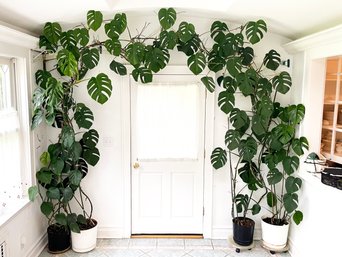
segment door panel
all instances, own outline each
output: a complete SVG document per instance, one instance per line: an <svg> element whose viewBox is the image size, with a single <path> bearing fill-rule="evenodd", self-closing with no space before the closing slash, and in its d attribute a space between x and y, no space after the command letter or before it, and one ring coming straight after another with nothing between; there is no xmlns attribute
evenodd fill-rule
<svg viewBox="0 0 342 257"><path fill-rule="evenodd" d="M132 189L132 234L183 233L202 233L203 221L203 175L205 91L198 78L192 75L181 75L154 75L154 82L149 84L140 84L131 80L131 131Z"/></svg>

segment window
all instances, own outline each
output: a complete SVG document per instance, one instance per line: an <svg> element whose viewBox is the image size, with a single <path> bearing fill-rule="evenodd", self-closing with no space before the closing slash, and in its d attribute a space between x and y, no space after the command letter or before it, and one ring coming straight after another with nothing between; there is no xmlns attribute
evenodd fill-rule
<svg viewBox="0 0 342 257"><path fill-rule="evenodd" d="M30 152L27 141L29 137L27 106L27 99L25 61L18 58L12 58L0 57L0 215L16 200L22 198L27 189L29 175L30 160Z"/></svg>

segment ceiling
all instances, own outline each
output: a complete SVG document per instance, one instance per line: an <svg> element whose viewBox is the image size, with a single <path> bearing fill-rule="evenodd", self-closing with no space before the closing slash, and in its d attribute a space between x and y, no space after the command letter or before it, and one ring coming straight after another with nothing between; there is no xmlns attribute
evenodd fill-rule
<svg viewBox="0 0 342 257"><path fill-rule="evenodd" d="M342 24L342 0L336 0L227 0L141 0L35 0L31 1L25 0L0 0L0 21L4 24L18 28L23 31L35 36L39 35L45 22L50 21L56 21L65 26L71 26L85 21L87 11L91 9L99 10L111 17L115 13L121 11L144 11L152 13L162 7L173 7L177 10L186 10L194 13L198 13L203 16L213 18L219 18L235 22L242 23L248 20L261 18L266 21L271 31L292 39L296 39L337 25Z"/></svg>

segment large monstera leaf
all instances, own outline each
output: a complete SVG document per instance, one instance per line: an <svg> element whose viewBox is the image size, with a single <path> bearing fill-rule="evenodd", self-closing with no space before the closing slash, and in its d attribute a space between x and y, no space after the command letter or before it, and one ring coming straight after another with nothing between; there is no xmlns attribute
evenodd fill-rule
<svg viewBox="0 0 342 257"><path fill-rule="evenodd" d="M61 45L65 48L69 48L76 47L77 43L75 36L74 31L70 30L69 31L61 33L60 41Z"/></svg>
<svg viewBox="0 0 342 257"><path fill-rule="evenodd" d="M127 46L126 51L127 58L131 65L135 66L140 64L144 59L145 55L145 45L139 42L133 42L135 43L131 43Z"/></svg>
<svg viewBox="0 0 342 257"><path fill-rule="evenodd" d="M208 76L205 76L201 78L202 83L203 83L209 92L213 93L215 90L215 85L216 85L214 80L213 78Z"/></svg>
<svg viewBox="0 0 342 257"><path fill-rule="evenodd" d="M201 42L202 44L201 40L198 35L195 34L191 39L186 42L179 41L177 46L177 50L183 52L188 56L191 56L198 52L198 51L200 48Z"/></svg>
<svg viewBox="0 0 342 257"><path fill-rule="evenodd" d="M290 74L284 71L277 76L275 76L272 80L273 87L280 93L285 94L289 91L291 86L292 86L292 80Z"/></svg>
<svg viewBox="0 0 342 257"><path fill-rule="evenodd" d="M39 38L39 48L44 48L45 46L45 49L54 53L56 52L58 47L57 43L52 43L43 35L42 34Z"/></svg>
<svg viewBox="0 0 342 257"><path fill-rule="evenodd" d="M89 81L87 85L88 94L96 101L101 104L103 104L108 100L111 95L112 91L112 86L111 81L106 74L102 73L101 73L96 76L97 77L92 77Z"/></svg>
<svg viewBox="0 0 342 257"><path fill-rule="evenodd" d="M79 127L80 128L84 128L88 129L92 126L94 119L93 112L86 106L82 103L78 103L76 106L76 111L74 117L76 122Z"/></svg>
<svg viewBox="0 0 342 257"><path fill-rule="evenodd" d="M100 11L90 10L87 14L87 23L89 28L95 31L99 29L103 21L103 16L101 12Z"/></svg>
<svg viewBox="0 0 342 257"><path fill-rule="evenodd" d="M47 87L47 82L50 77L52 77L51 73L47 71L42 70L38 70L35 74L35 76L36 84L40 87L44 89L48 88Z"/></svg>
<svg viewBox="0 0 342 257"><path fill-rule="evenodd" d="M293 140L292 144L292 148L295 153L300 156L304 154L304 149L308 149L309 148L309 144L307 138L303 137L301 137Z"/></svg>
<svg viewBox="0 0 342 257"><path fill-rule="evenodd" d="M204 54L199 52L193 55L188 58L187 64L189 68L193 73L193 74L197 75L201 73L204 69L206 65L206 59Z"/></svg>
<svg viewBox="0 0 342 257"><path fill-rule="evenodd" d="M250 124L250 120L246 112L237 108L234 108L231 112L229 117L230 121L231 122L233 127L240 132L243 133L247 130Z"/></svg>
<svg viewBox="0 0 342 257"><path fill-rule="evenodd" d="M76 76L78 73L78 63L75 57L72 52L71 52L66 49L63 49L58 52L57 57L58 66L60 70L63 74L67 76L72 77Z"/></svg>
<svg viewBox="0 0 342 257"><path fill-rule="evenodd" d="M180 40L181 41L185 43L186 42L190 40L195 34L195 28L193 24L192 24L184 21L180 23L178 31L178 36Z"/></svg>
<svg viewBox="0 0 342 257"><path fill-rule="evenodd" d="M280 143L285 144L289 143L293 138L295 134L295 129L293 126L285 124L279 124L273 129L272 130L272 136L276 137L274 138L280 141Z"/></svg>
<svg viewBox="0 0 342 257"><path fill-rule="evenodd" d="M140 68L136 68L132 71L132 75L134 79L134 80L138 82L139 80L139 78L142 83L148 83L152 82L153 77L152 72L151 70L145 67L138 67Z"/></svg>
<svg viewBox="0 0 342 257"><path fill-rule="evenodd" d="M240 144L241 139L241 135L240 135L239 131L232 129L230 129L226 132L225 137L225 143L228 149L232 151L232 150L237 149Z"/></svg>
<svg viewBox="0 0 342 257"><path fill-rule="evenodd" d="M271 168L267 174L267 180L270 185L275 185L280 182L281 182L283 178L283 174L276 168L273 168L272 170Z"/></svg>
<svg viewBox="0 0 342 257"><path fill-rule="evenodd" d="M253 48L249 47L246 47L242 49L241 52L242 61L240 62L244 65L247 66L251 64L254 58L254 52Z"/></svg>
<svg viewBox="0 0 342 257"><path fill-rule="evenodd" d="M253 162L248 161L247 163L246 161L242 167L238 169L238 173L240 177L248 186L249 190L253 190L254 191L258 189L258 187L262 187L262 185L260 181L262 178L259 170L255 163Z"/></svg>
<svg viewBox="0 0 342 257"><path fill-rule="evenodd" d="M230 92L227 90L220 92L218 98L218 104L220 108L225 114L229 114L232 110L235 104L235 99L234 94Z"/></svg>
<svg viewBox="0 0 342 257"><path fill-rule="evenodd" d="M256 154L257 152L257 148L258 148L256 140L252 137L247 137L249 138L240 141L240 144L238 148L239 152L239 154L242 158L242 160L247 161L251 161Z"/></svg>
<svg viewBox="0 0 342 257"><path fill-rule="evenodd" d="M145 59L145 63L146 67L156 73L165 68L169 61L170 57L170 55L167 49L163 49L155 48L151 46L147 46L146 48Z"/></svg>
<svg viewBox="0 0 342 257"><path fill-rule="evenodd" d="M85 48L82 53L82 58L83 64L84 64L86 68L91 69L95 68L98 64L99 63L100 55L99 50L95 48L89 49L90 48Z"/></svg>
<svg viewBox="0 0 342 257"><path fill-rule="evenodd" d="M97 144L99 140L99 136L98 132L94 129L91 129L83 134L82 139L83 142L87 148L92 148L96 147Z"/></svg>
<svg viewBox="0 0 342 257"><path fill-rule="evenodd" d="M228 59L226 63L226 67L231 76L235 77L236 76L241 72L242 68L242 59L239 57L234 57L229 59Z"/></svg>
<svg viewBox="0 0 342 257"><path fill-rule="evenodd" d="M126 15L125 13L119 14L119 13L115 15L113 20L112 20L104 26L107 36L112 39L118 39L120 35L124 32L127 26L127 20Z"/></svg>
<svg viewBox="0 0 342 257"><path fill-rule="evenodd" d="M255 44L257 43L263 38L264 32L267 32L267 26L264 20L259 19L261 20L255 21L257 22L252 21L247 24L245 32L246 32L247 39L248 39L250 43Z"/></svg>
<svg viewBox="0 0 342 257"><path fill-rule="evenodd" d="M119 40L115 38L114 39L110 39L106 40L104 44L106 48L109 53L115 56L119 56L121 52L121 44Z"/></svg>
<svg viewBox="0 0 342 257"><path fill-rule="evenodd" d="M127 68L122 64L113 60L110 64L110 69L112 70L116 73L122 76L127 74Z"/></svg>
<svg viewBox="0 0 342 257"><path fill-rule="evenodd" d="M213 40L218 43L222 42L224 40L225 36L225 35L229 30L227 24L223 22L219 21L215 21L212 25L210 31L210 35Z"/></svg>
<svg viewBox="0 0 342 257"><path fill-rule="evenodd" d="M86 162L90 165L95 166L98 162L100 158L100 154L99 150L95 147L93 148L84 148L83 151L82 156Z"/></svg>
<svg viewBox="0 0 342 257"><path fill-rule="evenodd" d="M73 30L76 41L76 42L83 46L83 47L87 45L89 41L89 31L85 28L77 28Z"/></svg>
<svg viewBox="0 0 342 257"><path fill-rule="evenodd" d="M302 183L302 180L300 178L292 177L294 176L290 176L286 178L285 186L287 194L288 193L294 193L298 191L301 187Z"/></svg>
<svg viewBox="0 0 342 257"><path fill-rule="evenodd" d="M58 42L61 36L62 30L60 24L56 22L50 23L52 22L47 22L44 27L43 32L43 34L50 43L55 44Z"/></svg>
<svg viewBox="0 0 342 257"><path fill-rule="evenodd" d="M166 30L162 31L161 32L159 36L160 40L160 47L172 50L177 44L178 40L178 36L176 32L172 31L164 31Z"/></svg>
<svg viewBox="0 0 342 257"><path fill-rule="evenodd" d="M177 14L176 15L176 11L172 8L165 9L167 8L163 8L159 10L158 14L159 22L163 29L166 30L172 27L175 23Z"/></svg>
<svg viewBox="0 0 342 257"><path fill-rule="evenodd" d="M226 164L227 160L227 154L226 150L223 149L219 147L218 147L214 149L211 155L211 162L212 166L216 169L218 169L222 167Z"/></svg>
<svg viewBox="0 0 342 257"><path fill-rule="evenodd" d="M296 156L287 156L283 159L282 164L285 172L289 175L293 174L298 168L299 166L299 158Z"/></svg>
<svg viewBox="0 0 342 257"><path fill-rule="evenodd" d="M285 210L289 213L291 213L297 209L298 205L298 195L295 193L286 193L285 195L284 193L283 199Z"/></svg>
<svg viewBox="0 0 342 257"><path fill-rule="evenodd" d="M63 87L60 81L57 81L55 78L52 77L48 78L46 86L45 98L47 105L55 109L60 103L63 96Z"/></svg>
<svg viewBox="0 0 342 257"><path fill-rule="evenodd" d="M217 72L223 69L225 65L225 59L220 56L215 50L211 50L208 57L208 67L211 71L216 72Z"/></svg>
<svg viewBox="0 0 342 257"><path fill-rule="evenodd" d="M275 71L279 66L281 62L280 55L279 53L272 49L266 54L264 58L263 63L267 68L272 70Z"/></svg>
<svg viewBox="0 0 342 257"><path fill-rule="evenodd" d="M247 71L239 73L236 77L237 83L240 90L244 96L247 96L253 94L255 90L257 83L257 73L252 69L248 69Z"/></svg>

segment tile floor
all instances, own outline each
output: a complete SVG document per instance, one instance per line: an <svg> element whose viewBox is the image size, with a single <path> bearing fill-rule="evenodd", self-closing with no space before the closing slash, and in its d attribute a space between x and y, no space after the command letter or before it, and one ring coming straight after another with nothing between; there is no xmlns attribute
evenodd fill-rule
<svg viewBox="0 0 342 257"><path fill-rule="evenodd" d="M63 254L54 255L49 253L45 250L41 253L39 257L75 257L79 256L86 257L272 257L290 257L289 253L278 253L272 254L261 247L259 242L257 240L255 248L250 251L247 250L236 253L234 248L229 244L227 240L195 239L140 239L137 238L133 239L98 239L97 248L90 252L81 254L80 253L76 253L71 250Z"/></svg>

